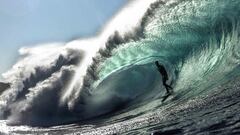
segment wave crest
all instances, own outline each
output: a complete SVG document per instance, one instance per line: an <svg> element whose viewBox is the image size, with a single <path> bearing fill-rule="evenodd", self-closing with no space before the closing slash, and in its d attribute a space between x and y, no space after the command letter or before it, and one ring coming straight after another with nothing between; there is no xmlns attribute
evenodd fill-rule
<svg viewBox="0 0 240 135"><path fill-rule="evenodd" d="M71 42L64 46L49 46L30 48L26 48L21 50L22 57L16 65L8 72L4 76L6 80L12 83L11 88L0 95L0 115L1 118L7 118L10 124L18 124L41 125L56 124L78 120L82 120L108 113L120 107L133 117L139 115L145 112L156 109L165 105L159 101L164 94L164 88L161 84L161 78L156 69L153 61L159 61L165 66L170 77L169 83L174 87L174 91L176 96L172 98L173 102L166 105L179 104L196 96L202 93L207 93L208 87L213 87L222 83L239 74L240 55L239 48L239 29L240 1L235 1L227 2L223 0L213 0L199 1L195 0L181 1L150 1L138 17L137 24L124 32L113 28L109 34L108 29L97 37L95 38ZM122 113L116 118L126 117L126 113Z"/></svg>

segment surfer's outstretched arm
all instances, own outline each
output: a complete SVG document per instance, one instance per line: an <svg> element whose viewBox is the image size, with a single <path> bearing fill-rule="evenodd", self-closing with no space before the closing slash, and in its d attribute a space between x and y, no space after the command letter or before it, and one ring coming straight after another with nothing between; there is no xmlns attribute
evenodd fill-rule
<svg viewBox="0 0 240 135"><path fill-rule="evenodd" d="M160 68L160 65L158 61L155 61L155 65L159 68Z"/></svg>

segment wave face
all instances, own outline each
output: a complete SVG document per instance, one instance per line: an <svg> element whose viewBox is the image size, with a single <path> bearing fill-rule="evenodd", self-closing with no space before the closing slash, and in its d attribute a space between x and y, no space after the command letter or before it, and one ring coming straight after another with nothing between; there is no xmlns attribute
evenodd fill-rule
<svg viewBox="0 0 240 135"><path fill-rule="evenodd" d="M218 97L216 93L226 92L227 93L237 93L237 89L231 87L236 84L229 83L239 77L240 71L240 0L234 0L228 1L224 0L177 0L173 1L152 1L142 14L136 26L123 32L117 29L110 34L101 42L101 35L95 39L88 40L79 42L82 45L48 46L24 49L20 50L23 58L8 72L4 76L6 80L12 83L11 87L0 96L0 110L3 110L0 114L1 119L7 119L9 124L25 124L35 126L44 126L55 125L74 122L83 122L89 119L97 123L104 121L108 125L119 123L132 124L133 121L138 122L155 112L155 115L163 114L167 115L163 110L170 110L178 112L192 108L199 108L205 105L209 101L214 101ZM172 85L174 93L164 102L160 102L165 93L165 89L162 84L162 79L155 66L154 61L159 61L166 69L170 78L168 83ZM90 47L82 47L85 45L93 45ZM229 85L228 91L223 90ZM133 129L126 129L125 132ZM129 123L129 119L134 120ZM148 119L148 123L153 123ZM144 128L138 126L134 128Z"/></svg>

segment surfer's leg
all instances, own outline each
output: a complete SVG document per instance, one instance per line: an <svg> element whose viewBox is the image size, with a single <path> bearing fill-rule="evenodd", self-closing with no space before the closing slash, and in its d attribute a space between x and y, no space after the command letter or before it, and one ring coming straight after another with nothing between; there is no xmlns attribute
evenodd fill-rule
<svg viewBox="0 0 240 135"><path fill-rule="evenodd" d="M171 86L166 84L166 87L170 88L168 89L173 89Z"/></svg>
<svg viewBox="0 0 240 135"><path fill-rule="evenodd" d="M167 94L169 94L170 93L169 88L169 86L165 83L163 84L166 89Z"/></svg>
<svg viewBox="0 0 240 135"><path fill-rule="evenodd" d="M171 94L171 91L170 90L174 89L169 85L165 83L162 84L165 86L167 94Z"/></svg>

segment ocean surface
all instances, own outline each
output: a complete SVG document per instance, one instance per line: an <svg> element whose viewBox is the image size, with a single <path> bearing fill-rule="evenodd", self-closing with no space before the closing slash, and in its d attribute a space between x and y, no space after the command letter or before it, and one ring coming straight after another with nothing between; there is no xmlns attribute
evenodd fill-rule
<svg viewBox="0 0 240 135"><path fill-rule="evenodd" d="M102 135L106 134L137 135L151 135L184 134L194 135L201 134L218 134L222 135L231 134L240 134L240 22L240 0L165 0L161 1L155 0L136 0L129 4L104 27L102 32L97 37L86 39L80 39L61 46L51 45L20 49L21 58L9 71L4 74L5 81L11 83L11 87L5 90L0 96L0 134L61 134ZM167 69L169 77L168 83L173 87L172 93L166 100L162 101L166 93L161 76L153 62L158 61Z"/></svg>

